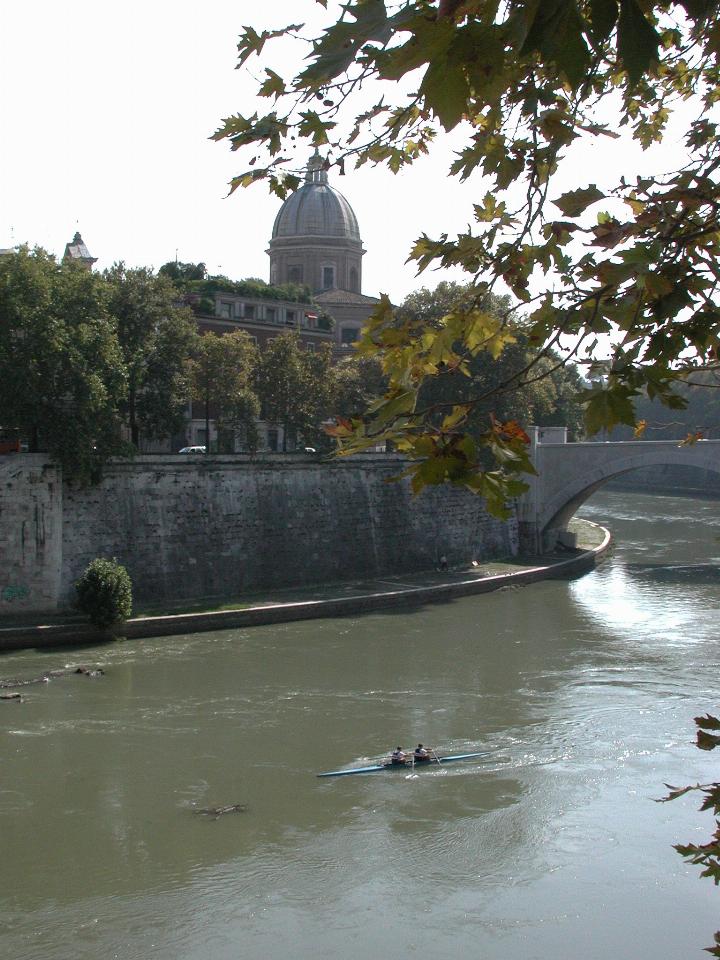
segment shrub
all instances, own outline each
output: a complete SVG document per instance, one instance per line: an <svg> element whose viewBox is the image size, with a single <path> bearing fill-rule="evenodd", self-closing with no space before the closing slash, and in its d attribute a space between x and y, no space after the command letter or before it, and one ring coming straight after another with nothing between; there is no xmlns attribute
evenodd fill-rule
<svg viewBox="0 0 720 960"><path fill-rule="evenodd" d="M126 569L115 559L110 560L98 558L90 563L75 585L77 596L76 606L82 612L86 614L95 626L103 628L125 621L130 617L132 610L132 586L130 577Z"/></svg>

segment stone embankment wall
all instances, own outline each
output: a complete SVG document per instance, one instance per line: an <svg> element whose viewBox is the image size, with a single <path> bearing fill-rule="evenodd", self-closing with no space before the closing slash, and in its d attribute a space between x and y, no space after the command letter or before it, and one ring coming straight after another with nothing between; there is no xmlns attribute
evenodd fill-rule
<svg viewBox="0 0 720 960"><path fill-rule="evenodd" d="M10 455L0 457L0 610L45 609L55 607L60 593L62 550L62 508L63 496L61 471L41 456Z"/></svg>
<svg viewBox="0 0 720 960"><path fill-rule="evenodd" d="M406 482L387 482L403 469L403 459L385 455L365 455L327 464L296 456L271 455L253 462L242 456L193 459L168 456L147 456L108 466L103 483L83 490L61 482L58 470L38 455L17 455L2 464L0 475L0 613L53 609L70 602L73 582L93 557L116 557L129 568L137 600L173 601L204 597L238 597L247 592L432 568L444 554L451 565L517 553L517 523L496 521L487 514L478 498L463 490L444 486L413 497Z"/></svg>

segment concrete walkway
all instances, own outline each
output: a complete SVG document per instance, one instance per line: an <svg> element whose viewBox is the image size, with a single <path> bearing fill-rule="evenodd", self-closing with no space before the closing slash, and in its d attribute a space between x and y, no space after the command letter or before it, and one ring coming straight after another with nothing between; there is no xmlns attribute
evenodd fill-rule
<svg viewBox="0 0 720 960"><path fill-rule="evenodd" d="M0 625L0 651L25 648L92 644L120 637L137 638L184 634L316 618L354 615L397 606L417 607L428 603L490 592L506 587L518 586L547 579L572 577L591 569L610 546L611 538L607 530L591 522L574 520L571 528L578 536L578 548L550 555L486 562L461 570L435 571L267 592L260 597L246 596L242 607L135 617L110 633L103 632L71 615L58 614L41 623L22 616ZM219 601L217 606L227 606L227 601Z"/></svg>

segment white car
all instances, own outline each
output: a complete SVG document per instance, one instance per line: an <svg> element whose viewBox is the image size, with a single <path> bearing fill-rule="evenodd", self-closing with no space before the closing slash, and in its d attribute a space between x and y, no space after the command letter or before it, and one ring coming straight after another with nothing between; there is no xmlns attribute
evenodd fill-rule
<svg viewBox="0 0 720 960"><path fill-rule="evenodd" d="M190 446L182 448L177 452L180 454L206 454L206 447L198 445L196 446Z"/></svg>

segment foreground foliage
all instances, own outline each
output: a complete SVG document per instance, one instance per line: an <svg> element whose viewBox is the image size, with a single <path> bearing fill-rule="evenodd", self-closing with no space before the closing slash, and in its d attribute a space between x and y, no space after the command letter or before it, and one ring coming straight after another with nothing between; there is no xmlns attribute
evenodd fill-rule
<svg viewBox="0 0 720 960"><path fill-rule="evenodd" d="M679 844L674 847L679 854L689 862L702 867L701 876L711 878L717 887L720 882L720 783L715 782L708 784L698 784L679 788L666 784L670 793L659 802L665 802L676 799L691 792L700 792L704 798L699 810L704 811L710 810L715 818L715 829L709 841L703 844ZM695 723L698 728L696 742L699 749L712 750L720 745L720 720L709 714L703 717L695 718ZM713 956L720 957L720 932L715 932L715 945L705 949Z"/></svg>
<svg viewBox="0 0 720 960"><path fill-rule="evenodd" d="M283 77L268 66L258 94L275 102L270 110L226 118L214 137L251 154L247 169L232 181L232 190L264 179L280 197L300 184L293 156L299 144L325 148L329 164L384 164L396 173L430 150L439 131L465 135L450 172L463 181L482 173L488 182L472 206L473 226L457 237L421 235L410 254L420 270L432 266L461 267L470 276L474 295L433 325L398 318L384 297L359 344L362 356L380 356L388 383L387 394L362 417L338 426L336 436L344 453L363 449L381 439L391 439L421 462L415 473L417 485L448 480L480 491L497 513L522 486L518 478L531 469L521 428L494 417L480 437L470 438L463 423L480 396L451 407L438 425L437 405L421 403L424 382L467 371L481 353L495 359L515 341L510 319L521 307L534 357L502 385L503 392L551 374L557 353L585 364L591 374L599 338L612 337L609 362L585 394L587 432L635 422L634 400L643 393L675 408L685 403L675 388L687 372L716 363L720 318L717 300L720 201L718 136L712 110L718 98L719 6L709 0L549 0L542 2L479 0L348 0L318 37L309 37L300 23L268 32L246 27L239 43L239 67L256 54L265 60L267 43L290 34L311 45L306 67L295 77ZM582 139L600 140L606 149L623 150L622 127L644 147L661 141L676 107L682 106L686 160L677 171L658 170L602 188L587 182L565 193L556 184L572 157L570 148ZM516 299L500 319L484 309L487 295L507 289ZM497 469L482 470L482 451L491 451Z"/></svg>

